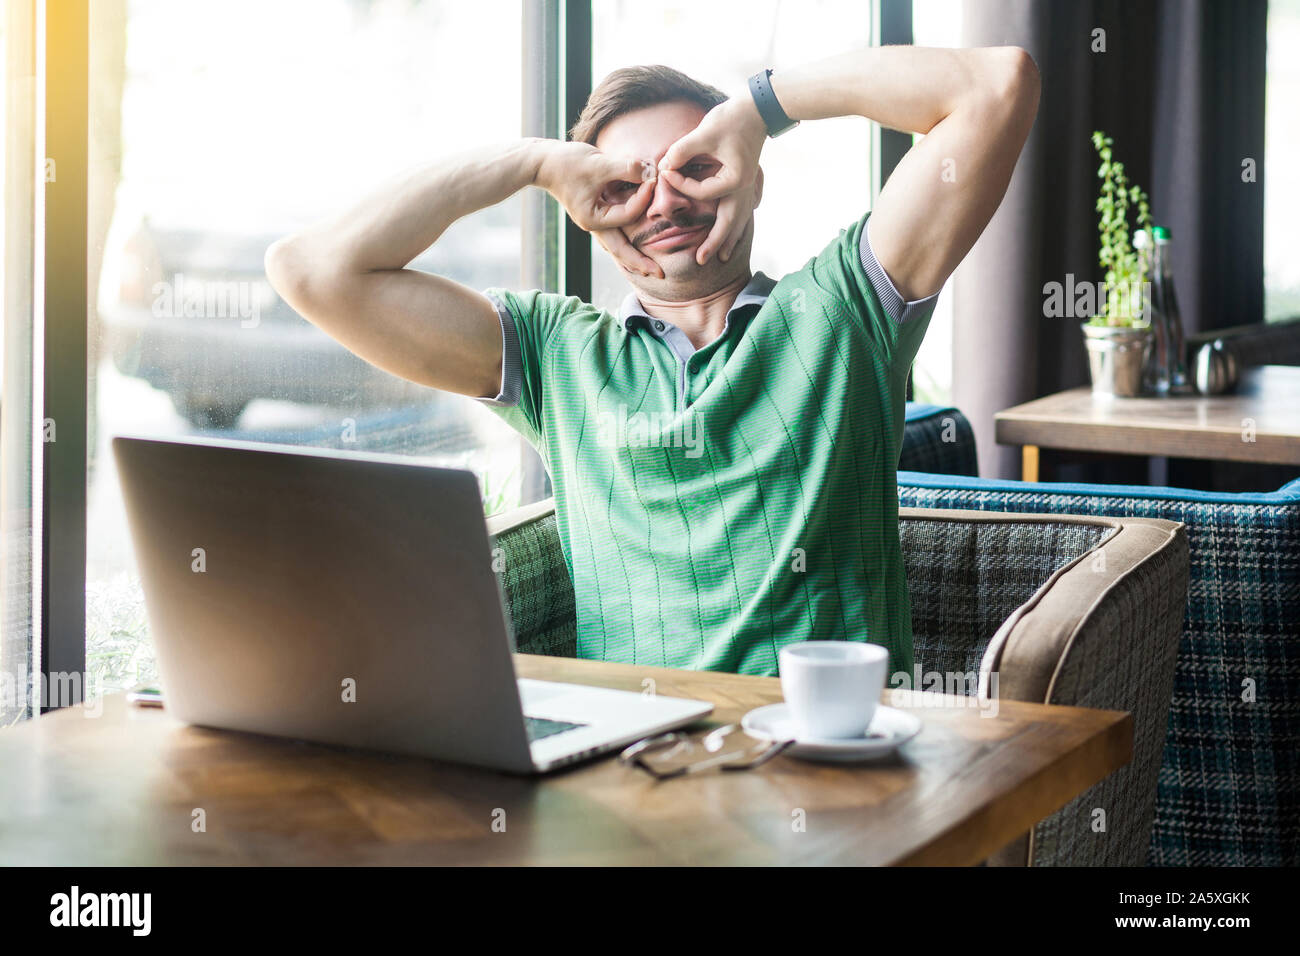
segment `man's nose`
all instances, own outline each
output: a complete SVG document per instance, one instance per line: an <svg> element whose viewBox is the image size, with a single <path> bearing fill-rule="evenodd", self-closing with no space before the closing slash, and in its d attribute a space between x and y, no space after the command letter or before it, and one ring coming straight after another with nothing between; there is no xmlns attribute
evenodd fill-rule
<svg viewBox="0 0 1300 956"><path fill-rule="evenodd" d="M661 176L656 182L654 196L646 212L647 217L651 219L664 218L671 219L675 214L683 211L691 205L691 199L675 189Z"/></svg>

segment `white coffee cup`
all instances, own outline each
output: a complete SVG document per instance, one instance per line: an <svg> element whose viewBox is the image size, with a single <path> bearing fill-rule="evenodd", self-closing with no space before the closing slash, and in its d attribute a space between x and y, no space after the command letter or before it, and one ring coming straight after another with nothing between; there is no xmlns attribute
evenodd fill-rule
<svg viewBox="0 0 1300 956"><path fill-rule="evenodd" d="M783 693L797 735L801 738L849 738L863 735L872 721L885 685L889 654L884 646L854 641L811 641L789 645L779 652L779 672Z"/></svg>

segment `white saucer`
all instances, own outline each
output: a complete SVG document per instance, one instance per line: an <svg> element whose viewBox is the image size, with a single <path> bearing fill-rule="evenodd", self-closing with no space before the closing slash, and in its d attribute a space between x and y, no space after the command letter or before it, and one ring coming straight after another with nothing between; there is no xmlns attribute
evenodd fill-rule
<svg viewBox="0 0 1300 956"><path fill-rule="evenodd" d="M794 740L783 754L817 761L850 762L873 760L886 756L917 735L922 727L920 719L913 714L883 705L878 705L867 734L884 734L878 737L864 735L852 738L798 738L785 702L758 707L742 717L742 728L748 735L765 740Z"/></svg>

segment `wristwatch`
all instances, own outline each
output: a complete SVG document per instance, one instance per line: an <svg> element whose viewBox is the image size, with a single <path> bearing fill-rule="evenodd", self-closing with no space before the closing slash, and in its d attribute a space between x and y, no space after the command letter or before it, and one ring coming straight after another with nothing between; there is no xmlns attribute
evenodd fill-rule
<svg viewBox="0 0 1300 956"><path fill-rule="evenodd" d="M798 125L798 121L792 120L780 105L772 89L769 78L773 71L769 68L750 77L748 82L750 90L759 113L766 125L769 137L776 137Z"/></svg>

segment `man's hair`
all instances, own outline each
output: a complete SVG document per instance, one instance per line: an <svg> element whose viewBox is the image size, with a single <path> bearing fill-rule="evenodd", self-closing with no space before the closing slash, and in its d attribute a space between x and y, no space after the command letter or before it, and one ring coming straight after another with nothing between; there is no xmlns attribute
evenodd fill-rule
<svg viewBox="0 0 1300 956"><path fill-rule="evenodd" d="M637 110L665 103L684 101L697 105L706 111L726 100L727 96L716 88L696 80L673 68L661 64L620 68L610 73L594 89L570 133L570 140L593 145L603 128L619 116Z"/></svg>

